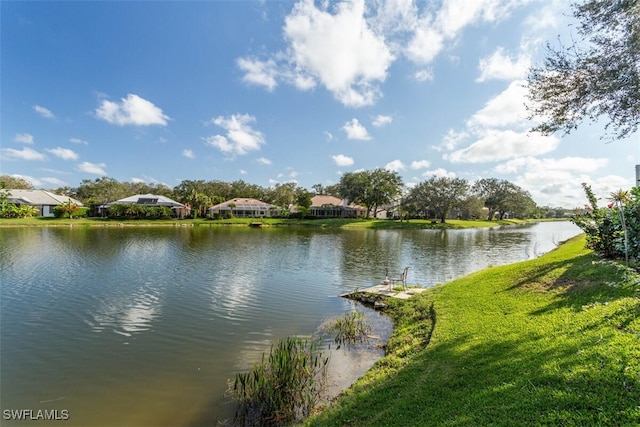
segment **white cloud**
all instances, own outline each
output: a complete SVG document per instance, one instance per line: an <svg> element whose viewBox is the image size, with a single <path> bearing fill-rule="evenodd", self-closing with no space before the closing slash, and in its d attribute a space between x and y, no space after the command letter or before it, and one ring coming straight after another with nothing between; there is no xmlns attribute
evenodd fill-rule
<svg viewBox="0 0 640 427"><path fill-rule="evenodd" d="M434 79L433 71L429 69L424 69L417 71L414 75L415 79L420 82L431 81Z"/></svg>
<svg viewBox="0 0 640 427"><path fill-rule="evenodd" d="M411 40L405 50L405 54L410 60L419 64L427 64L433 61L444 47L444 37L434 26L431 17L423 17L418 27L415 31Z"/></svg>
<svg viewBox="0 0 640 427"><path fill-rule="evenodd" d="M16 134L14 138L14 141L19 143L28 144L33 144L34 142L34 138L31 134L27 133L23 133L21 134Z"/></svg>
<svg viewBox="0 0 640 427"><path fill-rule="evenodd" d="M71 138L70 137L69 142L76 144L88 145L88 142L85 140L84 140L77 138Z"/></svg>
<svg viewBox="0 0 640 427"><path fill-rule="evenodd" d="M441 168L436 168L438 169L425 171L422 175L425 177L430 177L434 176L439 177L453 178L457 175L453 172L446 171L445 169Z"/></svg>
<svg viewBox="0 0 640 427"><path fill-rule="evenodd" d="M386 125L392 123L393 119L393 117L386 115L379 115L373 118L372 125L376 127L381 127Z"/></svg>
<svg viewBox="0 0 640 427"><path fill-rule="evenodd" d="M354 164L354 159L350 157L346 156L342 154L337 154L339 155L333 155L332 158L335 164L342 167L350 166Z"/></svg>
<svg viewBox="0 0 640 427"><path fill-rule="evenodd" d="M211 146L225 153L240 155L244 155L251 151L259 150L261 145L265 143L264 135L259 131L252 128L250 124L256 121L255 117L245 114L239 114L226 117L220 116L212 120L213 123L227 131L225 136L217 135L205 138L207 145Z"/></svg>
<svg viewBox="0 0 640 427"><path fill-rule="evenodd" d="M264 61L253 59L240 58L236 61L238 66L245 74L242 79L246 83L263 86L268 90L271 91L277 86L276 78L278 74L276 63L271 59Z"/></svg>
<svg viewBox="0 0 640 427"><path fill-rule="evenodd" d="M132 177L129 181L135 184L136 183L146 183L146 181L144 179L135 177Z"/></svg>
<svg viewBox="0 0 640 427"><path fill-rule="evenodd" d="M440 152L443 151L451 151L460 145L470 137L469 133L465 131L457 131L450 129L444 137L442 143L438 145L432 146L433 149Z"/></svg>
<svg viewBox="0 0 640 427"><path fill-rule="evenodd" d="M325 136L327 141L332 141L334 138L332 134L330 132L326 131L324 133Z"/></svg>
<svg viewBox="0 0 640 427"><path fill-rule="evenodd" d="M35 111L43 117L49 119L54 119L55 115L48 109L39 105L32 106Z"/></svg>
<svg viewBox="0 0 640 427"><path fill-rule="evenodd" d="M482 136L475 142L463 149L455 151L444 157L454 163L473 163L492 162L526 156L534 156L544 154L552 151L556 149L559 143L559 139L554 136L544 136L538 133L516 132L512 130L497 130L491 129L483 132Z"/></svg>
<svg viewBox="0 0 640 427"><path fill-rule="evenodd" d="M482 82L493 79L508 80L521 79L525 77L531 64L531 60L528 54L520 53L515 59L505 54L503 47L499 47L491 56L487 57L481 58L479 62L480 75L475 81Z"/></svg>
<svg viewBox="0 0 640 427"><path fill-rule="evenodd" d="M103 100L100 106L95 111L97 117L110 123L122 126L127 125L136 125L141 126L156 125L167 126L167 120L171 119L159 108L149 101L142 98L134 94L128 94L126 98L122 98L120 104L107 100Z"/></svg>
<svg viewBox="0 0 640 427"><path fill-rule="evenodd" d="M599 169L606 167L610 160L602 158L566 157L557 159L549 158L545 158L541 159L532 157L523 157L510 160L503 164L495 166L494 170L499 173L516 173L522 170L528 171L535 170L547 172L553 172L557 171L564 172L577 172L584 173L593 172Z"/></svg>
<svg viewBox="0 0 640 427"><path fill-rule="evenodd" d="M50 149L46 149L46 151L62 159L67 160L77 160L78 158L78 154L73 151L73 150L60 147L55 147L57 148Z"/></svg>
<svg viewBox="0 0 640 427"><path fill-rule="evenodd" d="M9 148L2 148L0 152L2 153L2 158L9 160L45 160L46 156L41 153L34 150L28 147L25 147L20 150Z"/></svg>
<svg viewBox="0 0 640 427"><path fill-rule="evenodd" d="M53 177L43 177L45 178L41 178L41 181L45 183L53 185L59 187L63 187L69 185L64 181L60 179Z"/></svg>
<svg viewBox="0 0 640 427"><path fill-rule="evenodd" d="M394 58L381 36L373 32L365 18L365 5L364 0L335 4L335 15L329 12L326 5L321 9L317 8L312 0L298 2L285 20L284 33L289 45L288 56L295 65L295 74L314 78L322 83L344 105L356 107L373 104L379 96L379 90L376 84L386 79L388 69Z"/></svg>
<svg viewBox="0 0 640 427"><path fill-rule="evenodd" d="M106 163L92 163L86 161L79 164L77 168L79 171L92 174L106 176L107 172L103 169L106 167Z"/></svg>
<svg viewBox="0 0 640 427"><path fill-rule="evenodd" d="M397 159L386 164L384 168L390 171L399 172L406 169L406 167L403 162Z"/></svg>
<svg viewBox="0 0 640 427"><path fill-rule="evenodd" d="M242 169L240 169L239 172L241 175L245 175L249 173L246 170Z"/></svg>
<svg viewBox="0 0 640 427"><path fill-rule="evenodd" d="M368 140L372 139L365 128L359 122L355 117L350 122L346 122L344 126L341 129L345 131L348 139L364 140Z"/></svg>
<svg viewBox="0 0 640 427"><path fill-rule="evenodd" d="M432 163L427 160L422 160L418 161L413 161L411 164L411 169L421 169L429 167L431 164Z"/></svg>
<svg viewBox="0 0 640 427"><path fill-rule="evenodd" d="M271 165L272 163L273 162L269 159L264 157L261 157L257 159L257 162L263 165Z"/></svg>
<svg viewBox="0 0 640 427"><path fill-rule="evenodd" d="M493 127L502 127L512 125L519 125L523 127L530 127L531 123L527 119L527 112L525 107L525 103L527 94L526 82L521 80L517 80L510 83L507 89L488 101L484 107L473 115L467 124L470 126Z"/></svg>
<svg viewBox="0 0 640 427"><path fill-rule="evenodd" d="M184 149L182 152L182 156L183 156L190 159L194 159L195 157L193 150L189 149Z"/></svg>

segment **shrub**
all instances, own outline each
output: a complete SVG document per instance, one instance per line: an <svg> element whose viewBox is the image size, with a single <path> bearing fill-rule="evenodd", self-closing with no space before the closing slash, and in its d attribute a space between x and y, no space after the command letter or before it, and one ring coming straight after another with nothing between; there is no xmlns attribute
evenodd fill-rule
<svg viewBox="0 0 640 427"><path fill-rule="evenodd" d="M570 220L585 232L587 247L609 259L624 258L636 262L640 259L640 187L634 187L630 193L620 191L612 194L612 201L607 208L600 208L589 184L583 183L583 187L589 202L581 212L576 212ZM627 197L623 200L616 196L624 193Z"/></svg>

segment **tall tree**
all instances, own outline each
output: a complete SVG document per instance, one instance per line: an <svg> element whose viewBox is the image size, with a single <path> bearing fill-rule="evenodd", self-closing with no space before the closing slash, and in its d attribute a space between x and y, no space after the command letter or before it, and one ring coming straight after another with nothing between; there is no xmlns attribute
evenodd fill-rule
<svg viewBox="0 0 640 427"><path fill-rule="evenodd" d="M436 216L444 224L448 215L452 209L461 208L467 198L469 189L469 185L466 180L461 178L439 177L434 176L429 179L418 184L409 193L408 198L411 202L413 209L420 211L434 211Z"/></svg>
<svg viewBox="0 0 640 427"><path fill-rule="evenodd" d="M478 180L472 187L472 190L475 194L484 199L485 206L488 210L488 220L491 220L496 212L498 212L499 219L503 219L507 212L512 212L521 216L528 215L537 208L528 192L516 185L506 180L499 180L495 178L486 178Z"/></svg>
<svg viewBox="0 0 640 427"><path fill-rule="evenodd" d="M553 47L547 44L547 55L543 68L531 68L528 79L529 95L530 102L528 106L532 118L537 117L544 120L533 129L548 135L557 131L571 132L586 118L592 121L603 115L608 118L607 128L612 127L614 137L625 138L636 131L640 122L640 4L637 0L586 0L583 4L572 4L574 17L580 22L578 32L582 39L567 46Z"/></svg>
<svg viewBox="0 0 640 427"><path fill-rule="evenodd" d="M25 179L8 175L0 175L0 188L7 189L34 189L33 185Z"/></svg>
<svg viewBox="0 0 640 427"><path fill-rule="evenodd" d="M401 193L403 187L403 183L402 179L398 173L384 169L379 168L372 171L366 171L347 173L342 176L339 186L340 196L347 199L351 202L361 204L367 208L366 216L369 217L372 211L374 218L377 214L378 208L386 204L392 203Z"/></svg>

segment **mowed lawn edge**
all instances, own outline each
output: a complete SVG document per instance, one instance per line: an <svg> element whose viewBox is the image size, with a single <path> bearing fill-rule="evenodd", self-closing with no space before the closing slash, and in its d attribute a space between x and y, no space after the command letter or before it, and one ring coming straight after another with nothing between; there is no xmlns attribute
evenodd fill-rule
<svg viewBox="0 0 640 427"><path fill-rule="evenodd" d="M390 301L389 315L394 319L394 333L387 346L387 354L370 371L326 408L303 423L310 426L463 426L599 425L640 426L640 276L616 263L603 261L585 248L584 234L562 244L555 250L536 259L500 267L492 267L437 287L405 301Z"/></svg>

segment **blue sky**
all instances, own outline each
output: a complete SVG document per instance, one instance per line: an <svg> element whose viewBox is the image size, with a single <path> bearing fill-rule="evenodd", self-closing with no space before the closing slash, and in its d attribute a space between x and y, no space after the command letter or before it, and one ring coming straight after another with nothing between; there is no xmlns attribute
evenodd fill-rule
<svg viewBox="0 0 640 427"><path fill-rule="evenodd" d="M585 199L580 184L588 181L599 195L634 185L634 165L640 162L640 136L609 143L602 141L603 123L586 124L570 136L530 134L524 106L527 68L542 63L546 41L570 40L573 22L565 0L525 0L361 1L346 2L280 1L114 2L1 2L1 173L23 177L39 188L76 187L84 180L107 176L122 181L141 181L175 186L183 180L244 180L264 187L292 181L303 187L336 184L342 173L380 167L397 171L409 187L432 176L457 176L471 181L492 177L510 180L530 192L537 204L568 207L584 206Z"/></svg>

